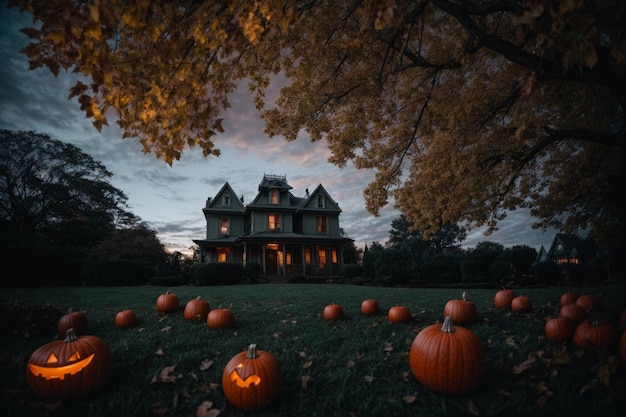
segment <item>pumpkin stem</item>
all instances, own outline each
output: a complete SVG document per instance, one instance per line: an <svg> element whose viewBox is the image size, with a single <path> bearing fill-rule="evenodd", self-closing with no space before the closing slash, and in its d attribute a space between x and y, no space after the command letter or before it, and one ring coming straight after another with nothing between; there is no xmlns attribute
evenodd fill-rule
<svg viewBox="0 0 626 417"><path fill-rule="evenodd" d="M257 345L255 344L250 344L248 348L247 355L245 356L249 359L254 359L258 357L257 350Z"/></svg>
<svg viewBox="0 0 626 417"><path fill-rule="evenodd" d="M444 319L443 325L442 326L441 331L447 333L451 333L455 332L454 328L452 324L452 320L451 317L447 316Z"/></svg>
<svg viewBox="0 0 626 417"><path fill-rule="evenodd" d="M75 332L74 328L69 328L66 332L66 333L64 341L65 343L69 343L77 340L79 338L78 337Z"/></svg>

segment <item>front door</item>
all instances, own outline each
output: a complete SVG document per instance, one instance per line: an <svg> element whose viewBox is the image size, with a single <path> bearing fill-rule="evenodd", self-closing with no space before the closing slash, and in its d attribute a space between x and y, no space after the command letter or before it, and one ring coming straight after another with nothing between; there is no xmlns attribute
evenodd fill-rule
<svg viewBox="0 0 626 417"><path fill-rule="evenodd" d="M274 276L278 274L278 261L277 250L266 249L266 255L265 264L266 272L265 270L266 275L270 276Z"/></svg>

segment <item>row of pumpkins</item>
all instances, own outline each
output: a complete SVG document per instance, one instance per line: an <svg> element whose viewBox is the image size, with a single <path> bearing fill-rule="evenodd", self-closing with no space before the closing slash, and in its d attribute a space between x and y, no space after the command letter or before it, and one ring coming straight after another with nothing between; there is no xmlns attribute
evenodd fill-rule
<svg viewBox="0 0 626 417"><path fill-rule="evenodd" d="M486 358L482 343L473 331L463 326L474 323L478 318L476 307L464 291L461 299L448 301L445 306L443 324L433 324L419 331L412 343L409 354L411 372L419 382L434 391L453 395L468 393L480 384L486 371ZM59 319L57 331L64 338L43 345L32 353L27 363L26 382L36 395L48 398L69 398L95 392L107 382L112 366L112 355L107 343L95 335L87 335L87 317L84 312L71 310ZM222 386L226 399L237 408L248 411L264 408L278 396L282 383L280 364L274 355L251 344L248 349L234 356L226 365L222 374ZM614 350L618 347L618 329L609 322L589 319L589 313L596 309L600 300L595 295L580 295L567 292L560 298L561 309L559 317L547 319L545 330L545 338L559 342L572 341L581 348L591 345L601 349ZM186 320L206 320L208 327L214 329L234 327L234 313L229 309L210 309L209 302L198 297L187 303L183 313ZM532 302L527 296L517 296L513 290L506 289L496 292L493 303L497 309L509 309L516 312L532 311ZM178 297L169 291L157 297L156 310L165 313L176 311L179 307ZM412 319L408 307L396 305L388 309L387 318L392 323L406 323ZM123 329L137 324L137 316L131 308L116 313L115 325ZM331 321L344 318L344 309L338 304L329 304L324 308L323 319ZM361 303L361 314L368 316L379 314L379 306L377 300L367 299ZM619 339L619 356L626 365L626 331ZM626 309L620 317L619 328L626 327Z"/></svg>

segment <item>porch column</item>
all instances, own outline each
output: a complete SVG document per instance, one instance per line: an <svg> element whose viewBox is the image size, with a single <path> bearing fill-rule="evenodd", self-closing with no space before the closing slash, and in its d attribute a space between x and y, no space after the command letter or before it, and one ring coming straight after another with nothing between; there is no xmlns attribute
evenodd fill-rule
<svg viewBox="0 0 626 417"><path fill-rule="evenodd" d="M286 244L284 243L281 244L282 252L282 274L285 278L286 276Z"/></svg>

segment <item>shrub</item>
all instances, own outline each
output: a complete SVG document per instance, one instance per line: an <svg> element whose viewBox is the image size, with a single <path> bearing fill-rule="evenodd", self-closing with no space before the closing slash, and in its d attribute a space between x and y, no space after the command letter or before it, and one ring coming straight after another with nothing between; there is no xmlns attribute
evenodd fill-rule
<svg viewBox="0 0 626 417"><path fill-rule="evenodd" d="M350 280L351 280L356 277L363 276L363 269L360 265L354 264L345 264L343 267L342 273L345 279Z"/></svg>
<svg viewBox="0 0 626 417"><path fill-rule="evenodd" d="M81 276L82 280L89 285L124 286L143 285L149 281L154 274L154 268L151 266L139 261L121 260L90 262L86 264Z"/></svg>
<svg viewBox="0 0 626 417"><path fill-rule="evenodd" d="M244 269L242 265L237 263L204 263L193 269L196 285L232 285L242 283L244 275Z"/></svg>

